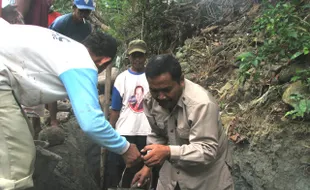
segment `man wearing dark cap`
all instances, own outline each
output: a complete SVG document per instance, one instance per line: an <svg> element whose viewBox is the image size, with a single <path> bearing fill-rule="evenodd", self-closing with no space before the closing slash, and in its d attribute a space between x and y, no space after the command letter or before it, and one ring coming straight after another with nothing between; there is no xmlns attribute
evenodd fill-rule
<svg viewBox="0 0 310 190"><path fill-rule="evenodd" d="M125 137L128 141L137 145L138 149L142 149L146 144L146 137L150 132L150 127L146 117L143 111L143 97L150 90L144 72L145 68L147 45L143 40L134 40L129 43L127 52L131 67L127 70L123 72L116 78L112 92L112 109L110 117L110 122L119 134ZM107 187L115 187L119 184L123 172L125 168L124 162L120 156L114 153L109 152L106 177ZM135 168L126 169L122 182L122 187L130 187L130 185L134 175L142 166Z"/></svg>
<svg viewBox="0 0 310 190"><path fill-rule="evenodd" d="M62 34L73 39L74 40L80 42L82 41L91 33L92 29L91 25L87 20L91 12L91 11L95 10L94 4L93 0L74 0L73 9L73 13L66 14L57 18L49 27L49 28Z"/></svg>

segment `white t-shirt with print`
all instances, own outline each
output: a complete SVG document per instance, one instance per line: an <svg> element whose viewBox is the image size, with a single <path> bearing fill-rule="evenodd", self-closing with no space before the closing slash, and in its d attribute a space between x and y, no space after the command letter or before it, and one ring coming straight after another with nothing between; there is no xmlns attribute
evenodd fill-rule
<svg viewBox="0 0 310 190"><path fill-rule="evenodd" d="M118 132L122 135L133 136L145 136L149 134L151 129L147 119L143 111L143 101L144 95L148 94L149 88L148 83L146 79L145 73L136 73L129 69L120 74L116 79L114 85L112 95L112 110L120 111L120 115L115 127Z"/></svg>

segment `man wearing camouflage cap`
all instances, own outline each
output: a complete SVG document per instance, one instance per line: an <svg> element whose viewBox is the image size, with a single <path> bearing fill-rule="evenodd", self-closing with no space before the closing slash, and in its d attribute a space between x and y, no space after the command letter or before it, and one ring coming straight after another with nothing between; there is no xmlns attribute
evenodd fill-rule
<svg viewBox="0 0 310 190"><path fill-rule="evenodd" d="M141 150L146 144L146 137L150 131L150 127L146 117L143 111L143 97L150 90L144 73L145 68L147 45L143 40L134 40L129 43L127 51L128 56L131 66L129 69L123 72L116 78L112 92L112 109L110 119L111 125L123 136L129 141L137 145L137 148ZM120 156L111 152L108 157L107 172L106 178L107 187L116 187L120 181L125 167L124 161L122 161ZM122 187L130 187L131 181L136 172L143 166L135 168L126 169L122 182Z"/></svg>

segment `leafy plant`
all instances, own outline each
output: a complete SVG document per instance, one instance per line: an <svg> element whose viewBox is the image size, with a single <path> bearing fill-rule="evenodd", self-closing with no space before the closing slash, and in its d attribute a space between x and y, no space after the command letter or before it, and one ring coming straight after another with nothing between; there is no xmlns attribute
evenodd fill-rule
<svg viewBox="0 0 310 190"><path fill-rule="evenodd" d="M295 77L294 75L291 79L292 82L295 82L299 80L302 81L303 84L309 87L310 87L310 69L306 69L308 70L301 70L296 72Z"/></svg>
<svg viewBox="0 0 310 190"><path fill-rule="evenodd" d="M280 2L275 6L270 6L264 11L262 15L255 20L253 31L256 36L261 36L265 39L263 45L257 48L257 52L247 52L243 54L244 58L240 59L241 63L240 73L240 77L244 77L251 68L255 68L257 70L261 67L261 63L274 64L280 62L288 62L303 54L308 54L310 46L310 24L307 20L302 18L302 13L309 9L309 5L300 6L300 3Z"/></svg>
<svg viewBox="0 0 310 190"><path fill-rule="evenodd" d="M257 57L256 55L251 52L245 52L243 53L242 53L238 56L237 56L236 60L241 62L240 63L239 70L240 76L239 80L243 83L247 77L248 78L252 74L250 71L251 68L255 68L254 69L258 68L259 64L261 60L261 57ZM259 73L255 72L255 78L257 78Z"/></svg>
<svg viewBox="0 0 310 190"><path fill-rule="evenodd" d="M290 111L285 114L285 117L290 116L294 119L301 117L301 118L305 116L305 114L309 114L310 112L310 99L303 96L304 95L298 94L292 94L290 97L291 99L296 101L296 104L294 105L294 109Z"/></svg>

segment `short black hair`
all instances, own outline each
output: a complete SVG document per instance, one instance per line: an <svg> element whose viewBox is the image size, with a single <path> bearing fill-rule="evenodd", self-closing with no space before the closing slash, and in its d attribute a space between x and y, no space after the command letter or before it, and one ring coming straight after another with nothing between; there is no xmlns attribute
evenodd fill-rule
<svg viewBox="0 0 310 190"><path fill-rule="evenodd" d="M182 74L182 70L180 64L176 58L169 54L165 54L161 55L157 55L150 58L147 65L146 66L145 74L147 78L153 78L165 73L169 73L174 81L178 82L179 84Z"/></svg>
<svg viewBox="0 0 310 190"><path fill-rule="evenodd" d="M117 50L117 43L115 37L114 39L111 35L98 31L94 31L96 32L92 32L82 43L95 55L97 56L101 56L110 57L112 61L113 60L116 54Z"/></svg>

